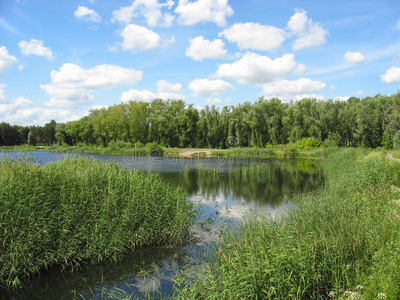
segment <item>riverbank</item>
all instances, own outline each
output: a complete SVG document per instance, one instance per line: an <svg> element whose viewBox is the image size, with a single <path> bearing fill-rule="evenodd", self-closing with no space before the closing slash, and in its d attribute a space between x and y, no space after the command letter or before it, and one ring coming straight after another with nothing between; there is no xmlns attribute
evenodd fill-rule
<svg viewBox="0 0 400 300"><path fill-rule="evenodd" d="M36 146L22 145L20 146L6 146L0 147L0 151L46 151L58 153L85 153L90 154L113 155L142 156L149 156L153 155L160 156L182 158L208 158L212 157L223 158L266 158L304 158L319 159L323 157L327 151L329 152L331 148L317 148L303 149L297 148L292 145L283 145L272 148L238 148L218 149L178 148L168 148L157 146L154 150L152 147L130 148L116 148L92 146Z"/></svg>
<svg viewBox="0 0 400 300"><path fill-rule="evenodd" d="M222 242L217 245L210 260L195 280L188 280L183 277L177 278L177 297L181 299L374 299L397 299L400 294L400 219L399 215L400 181L400 163L386 159L384 154L358 149L340 149L330 153L328 159L322 163L327 178L325 186L316 192L309 194L300 194L292 200L298 204L296 208L280 219L271 220L268 216L257 215L248 217L239 230L226 233Z"/></svg>
<svg viewBox="0 0 400 300"><path fill-rule="evenodd" d="M183 190L172 187L156 174L127 170L117 164L79 157L69 157L57 162L40 166L25 160L0 160L0 290L20 286L26 276L40 273L49 268L72 269L86 262L118 259L123 253L131 251L140 246L169 245L184 242L188 237L188 230L194 218L193 206Z"/></svg>

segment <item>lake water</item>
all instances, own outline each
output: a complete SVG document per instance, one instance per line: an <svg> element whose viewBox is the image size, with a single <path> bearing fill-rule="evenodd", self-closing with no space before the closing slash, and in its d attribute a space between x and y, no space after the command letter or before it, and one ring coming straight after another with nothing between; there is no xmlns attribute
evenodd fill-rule
<svg viewBox="0 0 400 300"><path fill-rule="evenodd" d="M245 216L254 212L270 215L272 217L283 214L287 208L293 206L290 200L292 193L312 191L322 183L323 178L317 162L309 160L248 158L244 159L232 158L202 158L190 159L184 158L142 157L65 153L34 151L27 154L16 152L0 152L0 159L9 158L16 158L27 155L37 163L42 164L58 161L67 155L80 155L118 163L128 169L156 172L172 185L182 187L187 193L189 198L199 206L199 217L191 231L195 240L179 248L157 247L141 248L126 255L121 261L90 264L72 272L55 269L25 281L25 288L8 296L13 299L101 299L103 293L116 293L141 297L145 293L153 293L153 296L168 295L173 289L173 278L179 271L189 274L200 268L213 244L217 241L223 231L234 226Z"/></svg>

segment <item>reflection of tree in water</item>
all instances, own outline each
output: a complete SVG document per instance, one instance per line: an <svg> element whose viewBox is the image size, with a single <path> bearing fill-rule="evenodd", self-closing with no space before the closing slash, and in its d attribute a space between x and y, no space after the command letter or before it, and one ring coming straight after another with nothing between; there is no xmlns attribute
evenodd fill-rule
<svg viewBox="0 0 400 300"><path fill-rule="evenodd" d="M308 160L277 160L272 164L238 164L231 172L219 172L215 168L195 170L188 170L178 173L172 173L164 174L167 180L182 187L191 195L201 194L210 199L214 199L221 194L225 197L234 197L248 202L254 201L260 204L267 204L274 205L279 204L285 195L290 195L294 192L307 192L312 190L319 186L323 180L322 172L319 171L318 165Z"/></svg>

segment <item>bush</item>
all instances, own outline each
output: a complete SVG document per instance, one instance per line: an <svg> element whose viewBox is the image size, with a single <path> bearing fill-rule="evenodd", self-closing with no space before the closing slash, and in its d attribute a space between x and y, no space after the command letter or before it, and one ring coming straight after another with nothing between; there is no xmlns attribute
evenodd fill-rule
<svg viewBox="0 0 400 300"><path fill-rule="evenodd" d="M134 145L135 148L144 148L144 144L140 142L135 142Z"/></svg>
<svg viewBox="0 0 400 300"><path fill-rule="evenodd" d="M319 141L315 138L313 137L309 137L311 138L304 138L297 142L297 146L298 148L307 150L315 148L319 146L320 145Z"/></svg>
<svg viewBox="0 0 400 300"><path fill-rule="evenodd" d="M159 156L163 155L163 147L157 143L155 142L153 143L147 143L146 146L146 150L147 154L151 155L152 156Z"/></svg>
<svg viewBox="0 0 400 300"><path fill-rule="evenodd" d="M285 144L283 151L284 151L284 155L288 157L297 157L299 154L297 147L298 146L294 143L290 143L286 145Z"/></svg>
<svg viewBox="0 0 400 300"><path fill-rule="evenodd" d="M108 148L112 150L118 150L122 149L131 148L133 144L122 141L112 141L108 143Z"/></svg>

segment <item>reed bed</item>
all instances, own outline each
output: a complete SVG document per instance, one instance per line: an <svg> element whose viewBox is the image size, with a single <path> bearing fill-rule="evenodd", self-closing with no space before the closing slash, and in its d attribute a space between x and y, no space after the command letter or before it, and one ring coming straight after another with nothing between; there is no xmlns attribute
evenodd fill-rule
<svg viewBox="0 0 400 300"><path fill-rule="evenodd" d="M283 216L272 219L267 216L255 215L249 216L240 226L239 230L228 232L221 243L217 244L213 255L196 280L186 280L182 277L177 278L177 298L186 299L398 299L400 295L400 211L400 190L400 164L375 156L368 156L366 151L358 149L343 149L330 152L330 159L324 161L323 166L327 178L325 186L319 190L311 193L298 195L293 198L297 205Z"/></svg>
<svg viewBox="0 0 400 300"><path fill-rule="evenodd" d="M0 163L0 287L7 288L18 287L24 277L40 272L50 267L73 268L86 261L99 261L109 259L118 259L121 254L140 246L178 243L185 240L190 225L194 217L194 209L182 190L170 187L157 175L134 171L128 171L115 163L98 161L81 157L68 157L58 162L40 166L26 160L4 160Z"/></svg>

